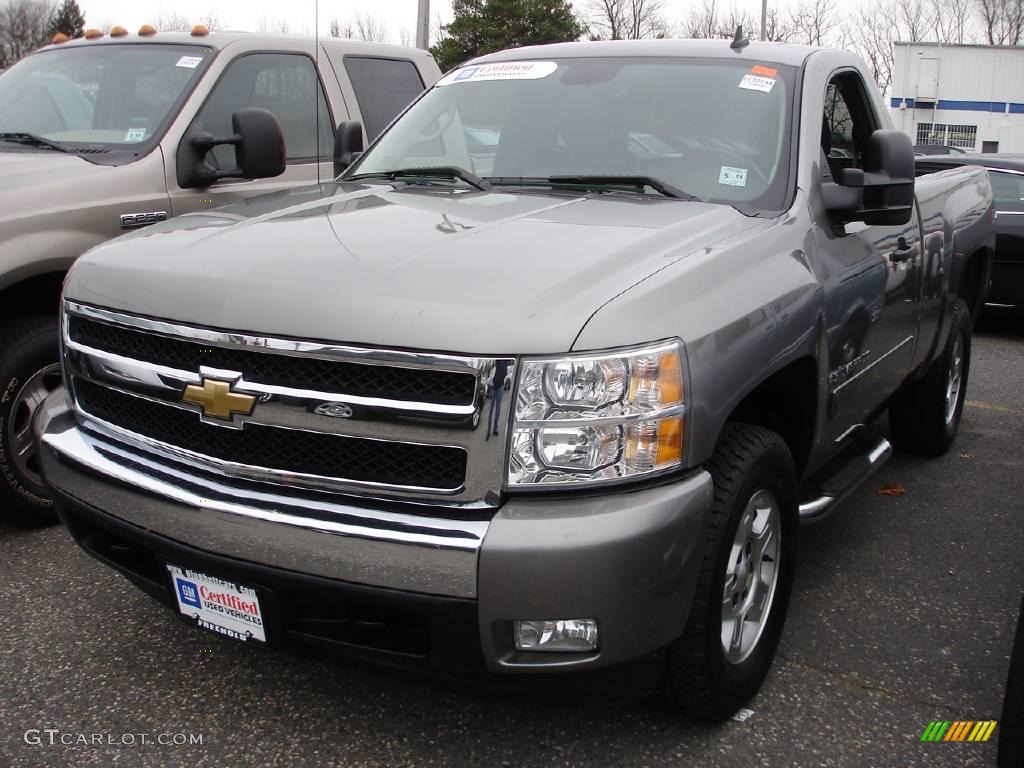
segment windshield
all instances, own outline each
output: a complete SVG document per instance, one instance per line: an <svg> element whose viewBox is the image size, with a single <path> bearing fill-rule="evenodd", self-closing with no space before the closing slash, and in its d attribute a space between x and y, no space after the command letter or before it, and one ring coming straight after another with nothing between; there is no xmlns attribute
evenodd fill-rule
<svg viewBox="0 0 1024 768"><path fill-rule="evenodd" d="M65 145L99 145L113 149L134 149L158 139L175 108L199 79L213 53L208 47L162 44L108 44L52 50L28 56L0 76L0 133L29 133Z"/></svg>
<svg viewBox="0 0 1024 768"><path fill-rule="evenodd" d="M457 167L499 184L556 176L625 176L653 178L710 202L743 203L764 210L782 210L788 194L791 108L795 69L774 64L761 66L745 61L690 59L581 58L552 61L529 61L470 66L449 73L402 116L346 175L380 173L404 168Z"/></svg>

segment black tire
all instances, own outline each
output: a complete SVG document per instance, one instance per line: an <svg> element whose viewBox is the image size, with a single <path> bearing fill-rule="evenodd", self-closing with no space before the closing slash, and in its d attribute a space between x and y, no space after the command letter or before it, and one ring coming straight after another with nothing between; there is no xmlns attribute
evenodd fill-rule
<svg viewBox="0 0 1024 768"><path fill-rule="evenodd" d="M60 383L59 374L51 371L44 376L36 376L59 360L57 321L52 316L40 315L18 318L0 325L0 523L22 527L39 527L56 523L57 519L50 496L38 475L38 456L30 456L27 461L16 461L14 454L16 436L29 424L34 412L26 403L27 387L41 383L50 390Z"/></svg>
<svg viewBox="0 0 1024 768"><path fill-rule="evenodd" d="M778 434L758 426L731 422L725 427L707 467L714 481L714 495L698 584L684 633L669 649L659 687L660 698L669 707L704 720L723 720L749 701L762 684L770 668L784 624L793 579L796 549L795 534L798 523L797 479L793 460L787 445ZM722 637L722 617L727 567L739 526L749 503L760 490L768 490L778 502L781 542L778 552L778 578L766 619L747 656L736 663L727 659Z"/></svg>
<svg viewBox="0 0 1024 768"><path fill-rule="evenodd" d="M894 445L901 450L927 456L940 456L949 449L956 437L963 411L970 369L972 323L967 305L962 299L956 299L953 308L951 329L942 354L932 362L924 376L901 393L889 408L890 430ZM962 364L959 385L951 415L947 410L947 387L950 381L950 366L959 339Z"/></svg>
<svg viewBox="0 0 1024 768"><path fill-rule="evenodd" d="M1019 768L1024 765L1024 600L1022 603L1010 658L1010 663L1002 714L999 722L998 759L998 768Z"/></svg>

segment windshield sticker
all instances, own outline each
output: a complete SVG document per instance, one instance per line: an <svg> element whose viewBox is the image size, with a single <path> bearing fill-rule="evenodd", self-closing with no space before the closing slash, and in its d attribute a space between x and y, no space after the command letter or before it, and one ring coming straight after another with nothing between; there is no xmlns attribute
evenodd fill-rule
<svg viewBox="0 0 1024 768"><path fill-rule="evenodd" d="M146 128L131 128L127 130L124 142L140 142L146 139Z"/></svg>
<svg viewBox="0 0 1024 768"><path fill-rule="evenodd" d="M189 56L182 56L176 63L176 67L194 69L203 61L203 57Z"/></svg>
<svg viewBox="0 0 1024 768"><path fill-rule="evenodd" d="M770 78L775 78L778 73L777 69L759 65L755 65L750 69L750 74Z"/></svg>
<svg viewBox="0 0 1024 768"><path fill-rule="evenodd" d="M724 185L742 187L746 186L748 169L734 167L722 166L720 170L719 184Z"/></svg>
<svg viewBox="0 0 1024 768"><path fill-rule="evenodd" d="M758 91L766 93L770 93L776 82L774 78L750 74L746 74L742 79L738 88Z"/></svg>
<svg viewBox="0 0 1024 768"><path fill-rule="evenodd" d="M558 65L552 61L529 61L527 62L507 62L465 67L450 73L440 80L436 85L444 85L462 82L475 82L487 80L528 80L544 78L556 71Z"/></svg>

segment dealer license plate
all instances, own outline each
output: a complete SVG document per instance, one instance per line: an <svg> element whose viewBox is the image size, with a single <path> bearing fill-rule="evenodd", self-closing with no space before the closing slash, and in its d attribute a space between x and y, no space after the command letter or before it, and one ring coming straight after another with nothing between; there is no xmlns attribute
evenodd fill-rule
<svg viewBox="0 0 1024 768"><path fill-rule="evenodd" d="M201 627L244 642L251 641L266 642L264 619L257 593L254 589L189 569L167 564L172 579L178 610Z"/></svg>

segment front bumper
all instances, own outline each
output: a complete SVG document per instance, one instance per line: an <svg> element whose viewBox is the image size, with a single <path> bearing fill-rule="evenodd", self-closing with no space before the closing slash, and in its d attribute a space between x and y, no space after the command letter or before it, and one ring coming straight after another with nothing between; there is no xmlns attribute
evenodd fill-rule
<svg viewBox="0 0 1024 768"><path fill-rule="evenodd" d="M169 562L254 586L265 596L269 645L298 649L317 648L332 654L455 676L537 680L537 673L631 672L625 677L644 688L653 684L660 651L683 632L701 560L711 494L710 476L703 471L659 487L587 497L515 497L489 513L408 505L376 504L331 494L283 493L283 488L205 476L164 457L148 456L84 429L67 406L63 390L56 391L40 409L35 425L45 478L54 490L60 517L79 545L167 605L175 605L163 563ZM589 654L522 653L513 649L512 620L517 619L597 618L601 648Z"/></svg>

